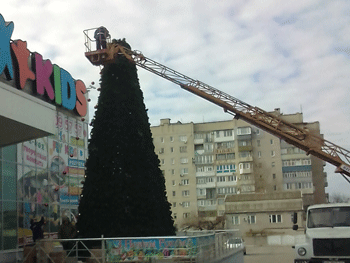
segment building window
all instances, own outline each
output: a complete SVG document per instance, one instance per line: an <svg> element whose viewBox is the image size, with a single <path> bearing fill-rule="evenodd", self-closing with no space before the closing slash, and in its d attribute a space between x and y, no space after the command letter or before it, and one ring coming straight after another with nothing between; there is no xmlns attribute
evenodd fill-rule
<svg viewBox="0 0 350 263"><path fill-rule="evenodd" d="M183 135L181 135L180 137L179 135L179 140L182 142L187 142L187 136Z"/></svg>
<svg viewBox="0 0 350 263"><path fill-rule="evenodd" d="M161 159L161 164L164 165L165 163L165 159Z"/></svg>
<svg viewBox="0 0 350 263"><path fill-rule="evenodd" d="M218 212L218 216L224 216L225 212L224 210L219 210Z"/></svg>
<svg viewBox="0 0 350 263"><path fill-rule="evenodd" d="M243 177L242 177L244 181L250 180L250 175L243 175Z"/></svg>
<svg viewBox="0 0 350 263"><path fill-rule="evenodd" d="M239 157L242 158L251 157L251 152L249 151L243 151L239 153Z"/></svg>
<svg viewBox="0 0 350 263"><path fill-rule="evenodd" d="M220 187L216 190L218 190L218 194L231 194L236 193L236 188L234 187Z"/></svg>
<svg viewBox="0 0 350 263"><path fill-rule="evenodd" d="M207 184L208 183L214 182L214 178L212 177L207 177L206 180Z"/></svg>
<svg viewBox="0 0 350 263"><path fill-rule="evenodd" d="M182 179L181 182L182 185L189 185L189 179Z"/></svg>
<svg viewBox="0 0 350 263"><path fill-rule="evenodd" d="M173 206L175 209L176 205L176 202L173 202Z"/></svg>
<svg viewBox="0 0 350 263"><path fill-rule="evenodd" d="M175 169L172 169L171 172L172 175L176 174L175 173Z"/></svg>
<svg viewBox="0 0 350 263"><path fill-rule="evenodd" d="M176 196L176 192L174 191L172 191L172 196Z"/></svg>
<svg viewBox="0 0 350 263"><path fill-rule="evenodd" d="M275 167L275 162L272 162L271 165L273 167Z"/></svg>
<svg viewBox="0 0 350 263"><path fill-rule="evenodd" d="M190 214L191 213L183 213L183 218L189 218Z"/></svg>
<svg viewBox="0 0 350 263"><path fill-rule="evenodd" d="M275 155L275 151L273 149L271 152L271 156L274 157Z"/></svg>
<svg viewBox="0 0 350 263"><path fill-rule="evenodd" d="M272 175L273 179L276 179L276 174L274 174Z"/></svg>
<svg viewBox="0 0 350 263"><path fill-rule="evenodd" d="M237 130L237 135L242 135L251 134L251 127L239 127Z"/></svg>
<svg viewBox="0 0 350 263"><path fill-rule="evenodd" d="M170 149L170 152L174 152L174 148L172 146Z"/></svg>
<svg viewBox="0 0 350 263"><path fill-rule="evenodd" d="M248 214L247 219L248 224L255 224L256 222L256 216L254 215L249 215Z"/></svg>
<svg viewBox="0 0 350 263"><path fill-rule="evenodd" d="M172 186L176 186L176 181L174 180L172 180Z"/></svg>
<svg viewBox="0 0 350 263"><path fill-rule="evenodd" d="M159 154L163 154L164 152L164 148L162 148L159 150Z"/></svg>
<svg viewBox="0 0 350 263"><path fill-rule="evenodd" d="M228 137L232 136L232 130L224 130L224 137Z"/></svg>
<svg viewBox="0 0 350 263"><path fill-rule="evenodd" d="M181 168L180 173L180 175L188 174L188 168Z"/></svg>
<svg viewBox="0 0 350 263"><path fill-rule="evenodd" d="M260 130L258 129L256 129L256 134L259 135L260 135Z"/></svg>
<svg viewBox="0 0 350 263"><path fill-rule="evenodd" d="M273 187L274 192L275 191L277 190L277 186L275 184Z"/></svg>
<svg viewBox="0 0 350 263"><path fill-rule="evenodd" d="M250 169L250 163L240 163L239 165L239 169Z"/></svg>
<svg viewBox="0 0 350 263"><path fill-rule="evenodd" d="M261 158L261 151L258 151L258 158Z"/></svg>
<svg viewBox="0 0 350 263"><path fill-rule="evenodd" d="M181 164L187 164L188 162L188 158L181 158L180 160Z"/></svg>
<svg viewBox="0 0 350 263"><path fill-rule="evenodd" d="M174 213L173 216L174 219L177 219L177 213Z"/></svg>
<svg viewBox="0 0 350 263"><path fill-rule="evenodd" d="M282 215L280 214L271 214L273 215L269 215L269 219L270 223L282 223Z"/></svg>
<svg viewBox="0 0 350 263"><path fill-rule="evenodd" d="M260 140L257 140L257 146L261 146Z"/></svg>
<svg viewBox="0 0 350 263"><path fill-rule="evenodd" d="M174 142L174 137L172 136L170 136L170 142Z"/></svg>
<svg viewBox="0 0 350 263"><path fill-rule="evenodd" d="M216 166L216 171L217 173L221 173L236 172L236 168L235 164L230 164L228 165L220 165Z"/></svg>
<svg viewBox="0 0 350 263"><path fill-rule="evenodd" d="M171 160L171 164L174 165L175 163L175 159L173 157Z"/></svg>
<svg viewBox="0 0 350 263"><path fill-rule="evenodd" d="M181 146L180 149L180 153L184 153L187 152L187 146Z"/></svg>
<svg viewBox="0 0 350 263"><path fill-rule="evenodd" d="M160 139L161 143L164 143L164 138L162 136Z"/></svg>
<svg viewBox="0 0 350 263"><path fill-rule="evenodd" d="M235 225L239 225L240 224L239 220L239 216L232 216L232 224Z"/></svg>
<svg viewBox="0 0 350 263"><path fill-rule="evenodd" d="M189 196L190 195L190 191L189 190L185 190L183 191L182 192L182 196Z"/></svg>
<svg viewBox="0 0 350 263"><path fill-rule="evenodd" d="M285 190L289 190L292 189L292 183L286 183L285 185L284 183L284 188Z"/></svg>
<svg viewBox="0 0 350 263"><path fill-rule="evenodd" d="M225 182L226 180L225 176L218 176L217 178L217 182Z"/></svg>
<svg viewBox="0 0 350 263"><path fill-rule="evenodd" d="M206 194L206 189L205 188L203 189L198 188L197 191L197 195L200 196L205 196Z"/></svg>
<svg viewBox="0 0 350 263"><path fill-rule="evenodd" d="M198 206L205 206L205 200L199 200L198 202Z"/></svg>
<svg viewBox="0 0 350 263"><path fill-rule="evenodd" d="M272 138L270 141L271 146L272 145L274 144L274 140Z"/></svg>
<svg viewBox="0 0 350 263"><path fill-rule="evenodd" d="M233 175L232 176L228 176L228 181L237 181L237 177Z"/></svg>
<svg viewBox="0 0 350 263"><path fill-rule="evenodd" d="M204 178L197 178L197 184L205 184L206 183L206 179Z"/></svg>
<svg viewBox="0 0 350 263"><path fill-rule="evenodd" d="M189 208L187 207L190 207L190 202L183 202L182 206L183 204L183 207Z"/></svg>

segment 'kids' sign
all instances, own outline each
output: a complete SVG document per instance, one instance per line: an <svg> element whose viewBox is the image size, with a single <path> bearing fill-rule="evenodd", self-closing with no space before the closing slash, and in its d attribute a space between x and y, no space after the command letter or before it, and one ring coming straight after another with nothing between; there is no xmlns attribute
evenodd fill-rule
<svg viewBox="0 0 350 263"><path fill-rule="evenodd" d="M28 50L26 41L16 40L11 43L10 39L14 28L13 22L6 22L0 13L0 75L4 73L7 80L11 80L15 78L17 88L23 90L27 81L30 80L34 82L33 92L37 94L45 96L48 100L64 107L69 110L76 110L77 114L81 116L85 116L87 112L87 102L85 97L86 89L85 84L80 80L74 80L70 73L56 65L53 65L50 60L43 60L42 55L36 52L32 53ZM29 59L31 59L31 67L28 65Z"/></svg>

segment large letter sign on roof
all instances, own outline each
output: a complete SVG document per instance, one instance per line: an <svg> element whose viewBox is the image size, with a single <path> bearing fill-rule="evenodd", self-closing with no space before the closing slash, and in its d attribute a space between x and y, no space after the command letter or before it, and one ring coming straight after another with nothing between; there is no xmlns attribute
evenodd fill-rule
<svg viewBox="0 0 350 263"><path fill-rule="evenodd" d="M2 74L5 70L5 75L8 80L13 79L13 66L11 57L10 46L10 39L12 35L14 29L14 25L13 22L10 22L6 25L5 21L2 15L0 13L0 55L1 53L0 62L0 74Z"/></svg>

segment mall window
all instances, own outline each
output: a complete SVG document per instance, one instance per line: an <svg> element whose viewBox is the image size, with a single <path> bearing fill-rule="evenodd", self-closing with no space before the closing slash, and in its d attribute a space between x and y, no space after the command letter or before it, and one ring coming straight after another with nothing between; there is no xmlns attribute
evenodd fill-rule
<svg viewBox="0 0 350 263"><path fill-rule="evenodd" d="M282 223L282 215L280 214L272 214L270 215L269 216L269 222L272 223Z"/></svg>

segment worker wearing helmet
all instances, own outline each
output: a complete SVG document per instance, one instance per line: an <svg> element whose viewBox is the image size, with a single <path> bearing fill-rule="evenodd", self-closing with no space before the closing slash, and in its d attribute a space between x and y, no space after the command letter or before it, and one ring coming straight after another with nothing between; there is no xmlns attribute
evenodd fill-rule
<svg viewBox="0 0 350 263"><path fill-rule="evenodd" d="M107 42L106 40L108 36L109 38L109 32L105 27L101 26L95 31L94 36L94 37L96 41L96 49L99 50L102 48L102 49L106 49L107 47Z"/></svg>

